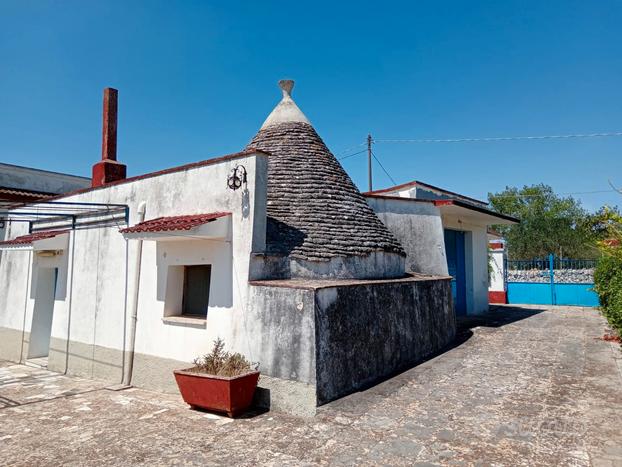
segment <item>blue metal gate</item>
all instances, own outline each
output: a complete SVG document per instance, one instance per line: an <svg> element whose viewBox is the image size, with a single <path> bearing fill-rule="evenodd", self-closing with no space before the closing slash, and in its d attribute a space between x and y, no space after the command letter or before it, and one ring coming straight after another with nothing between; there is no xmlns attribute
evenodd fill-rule
<svg viewBox="0 0 622 467"><path fill-rule="evenodd" d="M596 261L592 260L560 259L551 254L547 259L539 259L528 261L508 261L505 269L508 289L508 303L513 304L573 305L594 307L599 305L597 294L593 290L593 271Z"/></svg>

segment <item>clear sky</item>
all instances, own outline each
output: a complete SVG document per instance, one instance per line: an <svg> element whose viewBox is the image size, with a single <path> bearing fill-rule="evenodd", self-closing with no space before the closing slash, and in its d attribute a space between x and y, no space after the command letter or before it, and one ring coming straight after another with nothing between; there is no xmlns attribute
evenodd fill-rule
<svg viewBox="0 0 622 467"><path fill-rule="evenodd" d="M282 77L296 79L295 99L337 157L359 151L368 131L377 139L461 138L567 134L622 131L622 3L618 1L413 1L407 2L133 1L0 1L0 161L87 176L100 155L102 88L109 86L119 89L119 158L133 175L238 151L247 144L280 97L275 82ZM507 186L545 182L561 193L608 190L608 179L622 186L622 137L606 138L468 143L377 143L373 150L398 184L414 178L480 199ZM364 153L341 161L359 187L366 190L366 160ZM613 192L578 195L589 210L606 203L622 205L621 196ZM393 184L376 164L375 189Z"/></svg>

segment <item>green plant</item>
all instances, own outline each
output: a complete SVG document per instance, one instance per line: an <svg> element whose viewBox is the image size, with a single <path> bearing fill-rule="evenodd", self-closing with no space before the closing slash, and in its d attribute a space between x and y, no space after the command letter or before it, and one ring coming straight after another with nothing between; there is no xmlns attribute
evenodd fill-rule
<svg viewBox="0 0 622 467"><path fill-rule="evenodd" d="M612 326L622 332L622 259L612 255L604 255L599 261L595 270L594 277L594 289L598 295L602 311L604 315Z"/></svg>
<svg viewBox="0 0 622 467"><path fill-rule="evenodd" d="M604 221L608 235L607 239L598 243L602 256L599 260L594 273L594 289L599 296L599 300L603 314L607 319L613 328L622 334L622 247L620 247L620 241L622 238L622 217L615 211L604 210Z"/></svg>
<svg viewBox="0 0 622 467"><path fill-rule="evenodd" d="M210 353L195 359L193 371L213 375L230 377L240 375L257 369L258 364L254 364L247 360L244 356L239 353L229 353L224 350L225 344L223 340L219 338L214 341L214 345Z"/></svg>

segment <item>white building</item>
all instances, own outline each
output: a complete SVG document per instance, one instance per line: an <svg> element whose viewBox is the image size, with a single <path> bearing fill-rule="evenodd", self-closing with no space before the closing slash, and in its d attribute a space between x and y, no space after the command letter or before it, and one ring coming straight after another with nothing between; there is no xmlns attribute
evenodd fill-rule
<svg viewBox="0 0 622 467"><path fill-rule="evenodd" d="M489 263L487 230L489 225L518 223L518 219L492 211L487 203L417 181L413 181L401 185L366 193L367 200L380 218L399 240L406 252L406 270L428 274L448 274L452 276L452 293L456 315L480 314L489 310Z"/></svg>
<svg viewBox="0 0 622 467"><path fill-rule="evenodd" d="M101 161L94 165L92 187L10 211L0 265L0 358L46 364L50 369L168 391L176 391L172 370L185 367L210 349L214 339L223 337L228 347L261 364L260 402L296 413L313 413L316 406L351 392L412 365L446 346L455 335L455 316L451 306L450 280L438 257L444 257L441 222L461 205L440 205L369 197L379 219L291 98L292 81L282 81L283 97L246 149L238 153L125 179L125 166L116 161L116 91L107 89L104 98L104 141ZM411 245L401 244L392 217L399 208L417 214L424 209L437 210L438 225L431 225L430 236L436 231L435 252L426 252L420 263L432 265L417 271ZM407 274L405 261L410 261L407 269L425 274ZM454 222L468 222L470 218L462 216Z"/></svg>
<svg viewBox="0 0 622 467"><path fill-rule="evenodd" d="M91 185L91 179L84 177L49 171L3 163L0 163L0 205L5 205L16 202L28 202L68 192L87 187Z"/></svg>

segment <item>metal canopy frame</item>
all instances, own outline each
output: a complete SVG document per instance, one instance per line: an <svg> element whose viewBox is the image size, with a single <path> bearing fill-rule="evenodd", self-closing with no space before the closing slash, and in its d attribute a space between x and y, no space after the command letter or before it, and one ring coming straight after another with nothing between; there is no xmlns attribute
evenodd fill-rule
<svg viewBox="0 0 622 467"><path fill-rule="evenodd" d="M30 203L16 203L12 201L0 201L0 223L25 222L29 224L29 233L46 230L63 228L74 230L88 228L94 228L120 224L129 225L129 205L123 204L84 202L54 201L41 201Z"/></svg>

